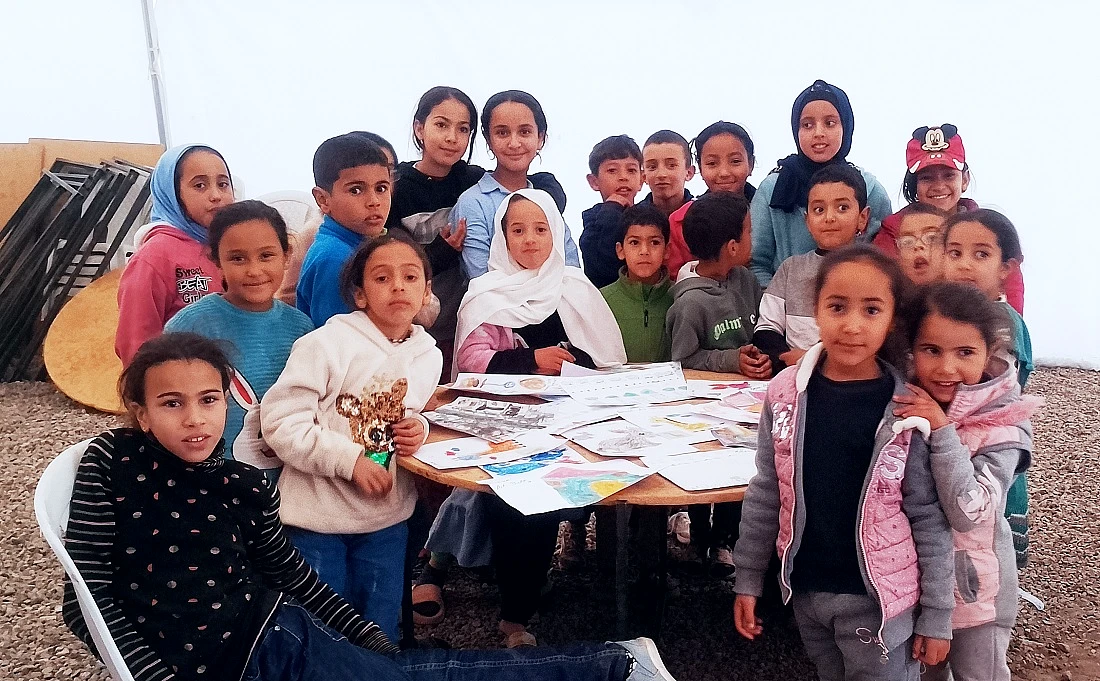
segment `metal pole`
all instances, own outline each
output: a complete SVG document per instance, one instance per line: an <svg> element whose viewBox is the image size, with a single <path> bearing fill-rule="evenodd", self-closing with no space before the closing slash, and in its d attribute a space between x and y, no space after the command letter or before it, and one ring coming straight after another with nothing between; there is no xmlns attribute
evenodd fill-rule
<svg viewBox="0 0 1100 681"><path fill-rule="evenodd" d="M154 17L154 9L150 5L150 0L141 0L148 55L149 70L156 113L159 138L160 142L166 149L170 147L170 136L168 120L165 104L165 96L162 90L162 78L160 68L160 52Z"/></svg>

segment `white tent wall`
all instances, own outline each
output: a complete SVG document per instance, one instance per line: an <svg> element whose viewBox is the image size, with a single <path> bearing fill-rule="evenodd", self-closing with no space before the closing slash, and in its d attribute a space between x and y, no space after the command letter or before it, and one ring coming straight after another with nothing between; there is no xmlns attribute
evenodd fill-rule
<svg viewBox="0 0 1100 681"><path fill-rule="evenodd" d="M416 2L161 0L155 8L173 142L202 141L221 150L252 196L278 190L311 188L311 156L319 141L351 129L369 129L390 138L402 158L414 158L409 129L414 106L421 92L436 84L457 85L480 105L495 91L519 87L537 96L547 112L550 138L534 169L554 172L570 194L566 221L579 233L581 211L599 200L584 180L590 146L607 135L628 133L640 142L658 128L673 128L689 138L715 119L733 120L746 126L756 142L757 167L749 182L758 183L794 146L789 124L791 100L817 77L846 89L857 115L851 160L876 174L899 207L905 141L916 126L950 122L960 126L975 178L967 195L1008 215L1018 227L1026 253L1027 318L1037 357L1100 369L1100 232L1092 167L1100 103L1092 72L1100 62L1100 47L1093 34L1100 12L1092 3L974 2L919 6L882 2L653 2L620 3ZM93 3L61 0L49 3L0 2L0 24L8 28L0 45L0 88L8 105L0 112L0 142L38 136L155 142L157 135L138 1ZM67 44L108 56L78 69ZM473 162L493 167L479 134ZM688 185L695 193L705 189L698 177Z"/></svg>

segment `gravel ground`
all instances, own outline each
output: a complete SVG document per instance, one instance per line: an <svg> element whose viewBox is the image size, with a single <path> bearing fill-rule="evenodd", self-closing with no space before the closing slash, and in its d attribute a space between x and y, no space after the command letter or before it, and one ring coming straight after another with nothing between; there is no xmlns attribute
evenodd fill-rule
<svg viewBox="0 0 1100 681"><path fill-rule="evenodd" d="M1035 422L1037 450L1030 480L1032 505L1032 563L1022 574L1022 585L1047 602L1043 613L1024 603L1009 656L1015 678L1030 681L1100 679L1100 664L1096 661L1100 640L1100 515L1095 511L1080 513L1082 502L1094 504L1100 497L1100 477L1096 473L1100 450L1100 373L1071 370L1039 370L1032 379L1029 391L1044 396L1049 403ZM61 570L39 535L33 515L33 489L48 460L66 446L117 423L114 417L88 413L44 383L0 385L0 496L10 517L0 531L0 574L6 578L0 582L0 679L108 679L105 671L63 625L60 618ZM733 632L730 614L733 596L729 583L681 574L670 597L660 646L669 668L682 681L755 679L788 681L814 678L791 621L781 610L768 617L764 640L750 645ZM533 630L544 643L611 637L614 619L610 585L599 577L591 550L581 571L554 574L555 585ZM450 615L442 624L417 632L441 637L457 647L490 647L498 645L495 619L498 600L495 588L470 573L460 573L445 590Z"/></svg>

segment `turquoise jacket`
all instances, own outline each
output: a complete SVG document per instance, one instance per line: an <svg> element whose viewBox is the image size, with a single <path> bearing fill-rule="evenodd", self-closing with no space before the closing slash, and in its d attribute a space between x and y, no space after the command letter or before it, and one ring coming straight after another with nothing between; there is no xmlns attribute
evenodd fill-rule
<svg viewBox="0 0 1100 681"><path fill-rule="evenodd" d="M777 175L773 171L761 183L751 201L752 243L752 257L750 266L762 287L766 287L781 263L787 258L815 250L817 246L809 232L805 222L806 208L801 206L796 212L787 212L770 206ZM861 239L869 243L879 230L882 220L891 215L893 211L890 199L886 191L872 174L861 169L868 191L868 204L872 210L867 230Z"/></svg>

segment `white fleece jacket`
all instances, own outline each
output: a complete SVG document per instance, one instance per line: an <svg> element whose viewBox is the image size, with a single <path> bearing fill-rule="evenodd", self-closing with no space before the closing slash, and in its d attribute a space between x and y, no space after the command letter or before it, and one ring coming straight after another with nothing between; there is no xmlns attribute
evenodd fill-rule
<svg viewBox="0 0 1100 681"><path fill-rule="evenodd" d="M261 423L264 439L285 464L278 485L282 498L281 517L284 524L324 533L372 533L408 519L412 513L417 495L408 473L399 469L394 456L388 468L395 481L389 493L380 497L365 496L351 481L354 467L364 451L364 443L355 441L352 430L413 416L420 419L428 431L428 423L420 413L438 386L443 359L432 337L421 327L414 324L412 335L402 343L392 344L362 311L333 316L325 325L295 341L285 369L261 401ZM395 413L386 414L401 395L400 379L407 380L407 391Z"/></svg>

